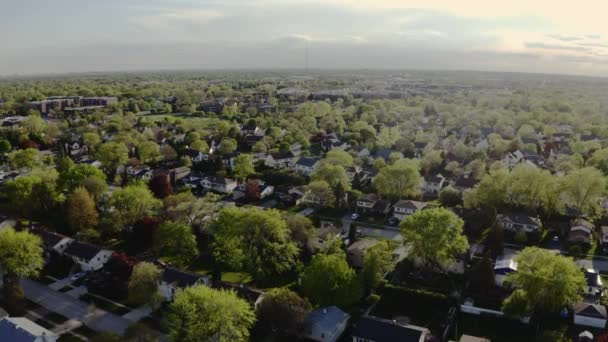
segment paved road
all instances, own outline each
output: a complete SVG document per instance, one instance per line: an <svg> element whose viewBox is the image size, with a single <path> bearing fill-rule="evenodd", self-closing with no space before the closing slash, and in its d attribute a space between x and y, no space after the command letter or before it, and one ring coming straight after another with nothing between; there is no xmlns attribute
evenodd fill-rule
<svg viewBox="0 0 608 342"><path fill-rule="evenodd" d="M587 269L593 269L601 272L608 273L608 261L600 260L579 259L576 262L578 265Z"/></svg>
<svg viewBox="0 0 608 342"><path fill-rule="evenodd" d="M72 297L66 294L54 290L42 284L32 280L22 278L21 282L26 298L46 308L51 311L56 312L70 319L77 320L82 322L94 330L111 332L122 335L131 322L124 318L101 309L96 308L85 302Z"/></svg>

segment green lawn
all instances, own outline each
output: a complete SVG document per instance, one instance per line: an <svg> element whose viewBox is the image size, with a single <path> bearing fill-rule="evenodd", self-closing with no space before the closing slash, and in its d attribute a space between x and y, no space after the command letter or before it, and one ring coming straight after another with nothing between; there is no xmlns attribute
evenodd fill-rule
<svg viewBox="0 0 608 342"><path fill-rule="evenodd" d="M199 258L188 266L187 270L194 273L201 275L210 275L212 272L212 266L210 260L203 258ZM246 272L222 272L222 281L236 283L242 283L247 284L252 282L253 280L252 276Z"/></svg>

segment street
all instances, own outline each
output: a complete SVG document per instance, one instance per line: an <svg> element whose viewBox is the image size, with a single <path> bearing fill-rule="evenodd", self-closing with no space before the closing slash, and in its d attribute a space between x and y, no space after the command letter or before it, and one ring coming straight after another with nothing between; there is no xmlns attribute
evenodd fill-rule
<svg viewBox="0 0 608 342"><path fill-rule="evenodd" d="M110 332L122 335L131 322L129 320L98 308L94 308L88 303L72 297L68 294L56 291L50 288L45 285L29 279L22 279L21 283L26 298L46 308L51 311L58 313L70 319L81 321L94 330Z"/></svg>

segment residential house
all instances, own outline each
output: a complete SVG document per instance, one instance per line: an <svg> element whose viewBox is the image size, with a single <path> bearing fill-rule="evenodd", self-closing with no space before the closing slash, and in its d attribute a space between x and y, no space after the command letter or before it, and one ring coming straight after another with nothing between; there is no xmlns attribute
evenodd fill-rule
<svg viewBox="0 0 608 342"><path fill-rule="evenodd" d="M460 176L462 177L457 178L453 185L453 187L457 190L462 193L466 190L474 188L477 183L479 183L480 182L476 179L465 174L466 175Z"/></svg>
<svg viewBox="0 0 608 342"><path fill-rule="evenodd" d="M291 151L286 151L284 152L270 153L267 157L264 164L268 167L276 169L292 169L299 158Z"/></svg>
<svg viewBox="0 0 608 342"><path fill-rule="evenodd" d="M603 285L602 280L599 273L594 270L586 270L584 271L586 282L587 288L585 296L588 301L595 302L601 297L603 289Z"/></svg>
<svg viewBox="0 0 608 342"><path fill-rule="evenodd" d="M92 271L100 269L110 258L113 253L113 251L101 248L97 246L79 241L73 241L64 251L64 255L71 257L74 261L80 265L81 270L86 271Z"/></svg>
<svg viewBox="0 0 608 342"><path fill-rule="evenodd" d="M59 335L47 329L24 317L5 317L0 320L0 341L13 342L57 342Z"/></svg>
<svg viewBox="0 0 608 342"><path fill-rule="evenodd" d="M357 209L361 210L363 212L370 212L374 207L378 201L379 199L378 195L374 194L366 194L362 196L357 200Z"/></svg>
<svg viewBox="0 0 608 342"><path fill-rule="evenodd" d="M570 227L569 233L568 234L567 241L572 244L578 244L591 245L593 241L593 237L594 225L590 222L580 218L572 221Z"/></svg>
<svg viewBox="0 0 608 342"><path fill-rule="evenodd" d="M503 286L506 277L510 274L517 271L518 264L512 256L496 260L494 268L495 278L495 284L499 286Z"/></svg>
<svg viewBox="0 0 608 342"><path fill-rule="evenodd" d="M358 268L362 268L363 266L364 258L366 251L374 246L379 243L379 241L371 238L362 239L354 243L348 247L347 252L347 258L349 262L353 267Z"/></svg>
<svg viewBox="0 0 608 342"><path fill-rule="evenodd" d="M69 142L65 142L64 145L65 150L67 154L71 156L75 156L87 153L88 152L88 148L86 144L85 145L82 141L76 140L75 141Z"/></svg>
<svg viewBox="0 0 608 342"><path fill-rule="evenodd" d="M601 243L602 249L604 250L604 254L608 252L608 226L602 226L601 229L602 230Z"/></svg>
<svg viewBox="0 0 608 342"><path fill-rule="evenodd" d="M340 150L345 150L349 148L350 144L343 142L335 136L335 133L324 138L321 142L321 148L323 152L328 152L335 149Z"/></svg>
<svg viewBox="0 0 608 342"><path fill-rule="evenodd" d="M574 311L574 325L593 327L603 329L605 328L608 319L608 315L605 306L597 304L584 303L580 303L575 306Z"/></svg>
<svg viewBox="0 0 608 342"><path fill-rule="evenodd" d="M308 177L318 168L320 163L320 159L315 157L302 157L295 163L295 172L302 176Z"/></svg>
<svg viewBox="0 0 608 342"><path fill-rule="evenodd" d="M443 188L447 182L443 176L439 174L440 175L433 175L424 177L421 185L421 189L424 195L431 197L436 197Z"/></svg>
<svg viewBox="0 0 608 342"><path fill-rule="evenodd" d="M353 325L352 338L352 342L392 342L396 341L403 342L422 342L426 341L427 336L430 336L430 332L427 328L411 325L402 325L393 320L388 320L372 316L364 316Z"/></svg>
<svg viewBox="0 0 608 342"><path fill-rule="evenodd" d="M417 201L409 200L401 200L393 205L393 217L400 221L420 210L424 209L426 207L426 203Z"/></svg>
<svg viewBox="0 0 608 342"><path fill-rule="evenodd" d="M458 342L491 342L491 340L490 339L473 336L465 334L462 334Z"/></svg>
<svg viewBox="0 0 608 342"><path fill-rule="evenodd" d="M505 231L519 232L523 230L527 233L537 232L541 225L540 220L525 214L499 214L497 217L497 221Z"/></svg>
<svg viewBox="0 0 608 342"><path fill-rule="evenodd" d="M360 166L354 165L345 168L345 171L348 178L351 182L355 179L356 176L360 175L363 169Z"/></svg>
<svg viewBox="0 0 608 342"><path fill-rule="evenodd" d="M186 156L190 158L193 163L200 163L208 161L210 158L210 153L206 153L201 151L191 150L193 149L188 149L184 152L185 156Z"/></svg>
<svg viewBox="0 0 608 342"><path fill-rule="evenodd" d="M320 342L334 342L338 340L345 331L350 316L336 306L329 306L316 309L308 314L305 320L305 327L302 335L309 340Z"/></svg>
<svg viewBox="0 0 608 342"><path fill-rule="evenodd" d="M196 274L187 272L170 267L164 269L159 285L159 292L165 299L169 301L173 300L175 294L178 289L182 289L199 284L210 286L211 282L209 278Z"/></svg>
<svg viewBox="0 0 608 342"><path fill-rule="evenodd" d="M48 231L41 229L35 229L31 231L39 236L42 241L42 246L46 256L50 256L51 253L56 252L60 254L63 254L67 248L75 239L53 232Z"/></svg>
<svg viewBox="0 0 608 342"><path fill-rule="evenodd" d="M225 194L230 193L237 187L237 183L235 180L219 176L205 176L200 182L200 184L204 189L221 193Z"/></svg>
<svg viewBox="0 0 608 342"><path fill-rule="evenodd" d="M266 130L256 125L243 125L241 128L241 134L244 136L254 136L263 137L265 134Z"/></svg>
<svg viewBox="0 0 608 342"><path fill-rule="evenodd" d="M144 180L146 181L151 179L153 177L154 173L152 169L149 166L145 165L142 165L138 166L129 166L126 168L126 172L128 176L135 179Z"/></svg>
<svg viewBox="0 0 608 342"><path fill-rule="evenodd" d="M509 152L502 160L505 166L509 168L510 169L514 167L518 164L524 161L524 156L522 152L518 150L514 152Z"/></svg>
<svg viewBox="0 0 608 342"><path fill-rule="evenodd" d="M371 154L368 148L360 146L356 146L358 147L353 147L352 150L354 153L355 157L360 158L365 158L371 156Z"/></svg>
<svg viewBox="0 0 608 342"><path fill-rule="evenodd" d="M256 180L258 185L259 195L259 199L263 199L274 194L274 186L268 185L262 180ZM241 198L246 196L247 187L247 183L242 183L238 185L234 191L234 198Z"/></svg>

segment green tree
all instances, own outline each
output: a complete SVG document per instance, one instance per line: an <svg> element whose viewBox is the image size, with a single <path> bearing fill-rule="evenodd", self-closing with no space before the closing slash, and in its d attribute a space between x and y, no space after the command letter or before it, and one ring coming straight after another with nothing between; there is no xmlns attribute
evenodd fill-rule
<svg viewBox="0 0 608 342"><path fill-rule="evenodd" d="M316 304L320 306L335 305L345 307L359 300L361 296L361 287L360 282L356 273L346 262L344 253L338 253L334 254L316 254L311 261L310 265L305 269L302 278L302 289L305 295L309 298Z"/></svg>
<svg viewBox="0 0 608 342"><path fill-rule="evenodd" d="M410 256L421 261L424 267L438 271L442 271L447 267L455 263L455 258L459 255L465 252L468 248L468 242L466 238L463 234L463 228L464 222L452 212L443 208L433 208L435 209L421 210L409 216L400 223L401 233L404 239L404 243L411 247Z"/></svg>
<svg viewBox="0 0 608 342"><path fill-rule="evenodd" d="M98 134L94 132L89 132L91 133L84 133L82 134L82 138L89 151L90 152L94 152L101 142L101 138Z"/></svg>
<svg viewBox="0 0 608 342"><path fill-rule="evenodd" d="M3 139L1 140L0 141L0 160L4 154L8 153L12 150L12 146L9 141Z"/></svg>
<svg viewBox="0 0 608 342"><path fill-rule="evenodd" d="M213 253L215 260L221 264L230 266L235 269L244 269L258 279L266 279L283 274L288 271L293 270L297 263L298 249L296 244L291 240L289 228L277 210L264 210L256 208L244 208L228 207L222 209L215 223L215 232L216 242L213 247Z"/></svg>
<svg viewBox="0 0 608 342"><path fill-rule="evenodd" d="M222 155L228 155L232 153L236 150L237 146L237 144L236 140L230 138L226 138L221 141L220 147L220 151Z"/></svg>
<svg viewBox="0 0 608 342"><path fill-rule="evenodd" d="M273 336L280 334L288 336L296 336L304 326L304 322L307 315L311 309L311 305L307 300L302 298L296 293L286 288L275 288L267 292L257 308L258 325Z"/></svg>
<svg viewBox="0 0 608 342"><path fill-rule="evenodd" d="M385 274L393 269L393 260L390 247L388 243L379 243L366 251L364 257L363 268L361 273L364 289L368 292L380 286Z"/></svg>
<svg viewBox="0 0 608 342"><path fill-rule="evenodd" d="M383 196L395 199L408 196L414 196L418 194L420 190L421 178L420 174L418 170L418 166L415 161L407 159L403 159L381 169L374 180L374 184L379 193Z"/></svg>
<svg viewBox="0 0 608 342"><path fill-rule="evenodd" d="M503 168L498 168L500 169L492 170L486 175L482 179L474 189L466 191L464 194L464 206L467 208L487 207L496 209L503 205L507 202L507 197L509 181L509 171Z"/></svg>
<svg viewBox="0 0 608 342"><path fill-rule="evenodd" d="M95 177L101 180L105 183L106 177L104 173L99 169L92 165L81 163L83 164L76 164L71 167L67 166L63 167L58 180L61 188L66 189L69 193L78 187L83 185L84 180L90 177Z"/></svg>
<svg viewBox="0 0 608 342"><path fill-rule="evenodd" d="M588 214L596 205L601 197L606 194L606 180L600 171L592 167L587 167L582 169L576 170L565 176L562 189L566 198L566 204L581 214Z"/></svg>
<svg viewBox="0 0 608 342"><path fill-rule="evenodd" d="M563 308L571 307L581 300L580 293L584 292L586 285L584 274L572 259L556 254L551 251L535 247L528 247L521 251L515 258L518 264L518 271L508 275L506 280L518 289L503 303L503 312L515 315L526 315L536 311L547 313L556 313Z"/></svg>
<svg viewBox="0 0 608 342"><path fill-rule="evenodd" d="M337 150L332 150L327 153L325 157L321 162L323 163L335 165L339 165L345 168L353 165L353 158L348 152L341 150L335 149Z"/></svg>
<svg viewBox="0 0 608 342"><path fill-rule="evenodd" d="M307 201L321 207L334 207L336 203L336 199L335 195L330 186L326 181L321 180L317 181L313 181L308 185L309 191L305 196L306 201Z"/></svg>
<svg viewBox="0 0 608 342"><path fill-rule="evenodd" d="M439 191L439 201L443 206L448 207L454 207L463 204L462 196L458 190L450 186L449 186Z"/></svg>
<svg viewBox="0 0 608 342"><path fill-rule="evenodd" d="M235 156L233 171L234 175L237 180L244 181L246 180L248 176L255 173L255 170L253 166L253 156L250 154L242 154L236 157Z"/></svg>
<svg viewBox="0 0 608 342"><path fill-rule="evenodd" d="M162 272L156 265L146 262L140 262L134 267L128 283L128 292L129 302L137 306L150 303L156 303L159 298L158 283L160 280Z"/></svg>
<svg viewBox="0 0 608 342"><path fill-rule="evenodd" d="M399 139L401 135L398 127L382 127L377 137L377 141L376 142L379 147L385 148L389 148L393 146Z"/></svg>
<svg viewBox="0 0 608 342"><path fill-rule="evenodd" d="M125 144L116 142L109 142L100 146L97 153L97 159L101 162L103 166L107 171L112 173L116 171L117 167L123 165L127 162L128 158L128 150Z"/></svg>
<svg viewBox="0 0 608 342"><path fill-rule="evenodd" d="M168 260L172 263L180 267L184 267L198 255L198 249L196 239L191 227L181 223L168 221L160 225L155 234L153 251L158 255Z"/></svg>
<svg viewBox="0 0 608 342"><path fill-rule="evenodd" d="M109 199L109 205L114 208L112 214L122 225L131 225L145 217L153 215L162 206L162 202L154 197L151 191L143 184L134 184L114 191Z"/></svg>
<svg viewBox="0 0 608 342"><path fill-rule="evenodd" d="M22 170L30 170L39 165L41 159L38 150L33 148L27 148L27 149L12 151L14 152L9 153L8 158L12 167Z"/></svg>
<svg viewBox="0 0 608 342"><path fill-rule="evenodd" d="M140 161L144 163L156 160L160 155L160 150L159 145L152 141L143 141L137 148Z"/></svg>
<svg viewBox="0 0 608 342"><path fill-rule="evenodd" d="M350 181L343 166L336 164L323 163L319 168L312 173L311 178L312 181L324 181L334 190L337 186L341 186L345 190L349 190L351 187Z"/></svg>
<svg viewBox="0 0 608 342"><path fill-rule="evenodd" d="M74 190L68 198L67 203L68 220L73 231L77 232L89 229L92 229L96 227L98 223L98 212L95 203L87 190L83 187L79 187Z"/></svg>
<svg viewBox="0 0 608 342"><path fill-rule="evenodd" d="M170 341L181 342L212 341L229 342L249 341L249 330L255 321L255 313L247 302L239 298L233 291L211 289L203 285L196 285L177 292L174 301L170 304L166 322L168 329L168 337Z"/></svg>
<svg viewBox="0 0 608 342"><path fill-rule="evenodd" d="M22 300L23 294L19 281L20 277L36 277L43 266L43 252L41 238L26 231L18 232L11 228L0 229L0 264L5 272L3 292L8 305L6 309L13 314L21 315L24 314L24 308Z"/></svg>

